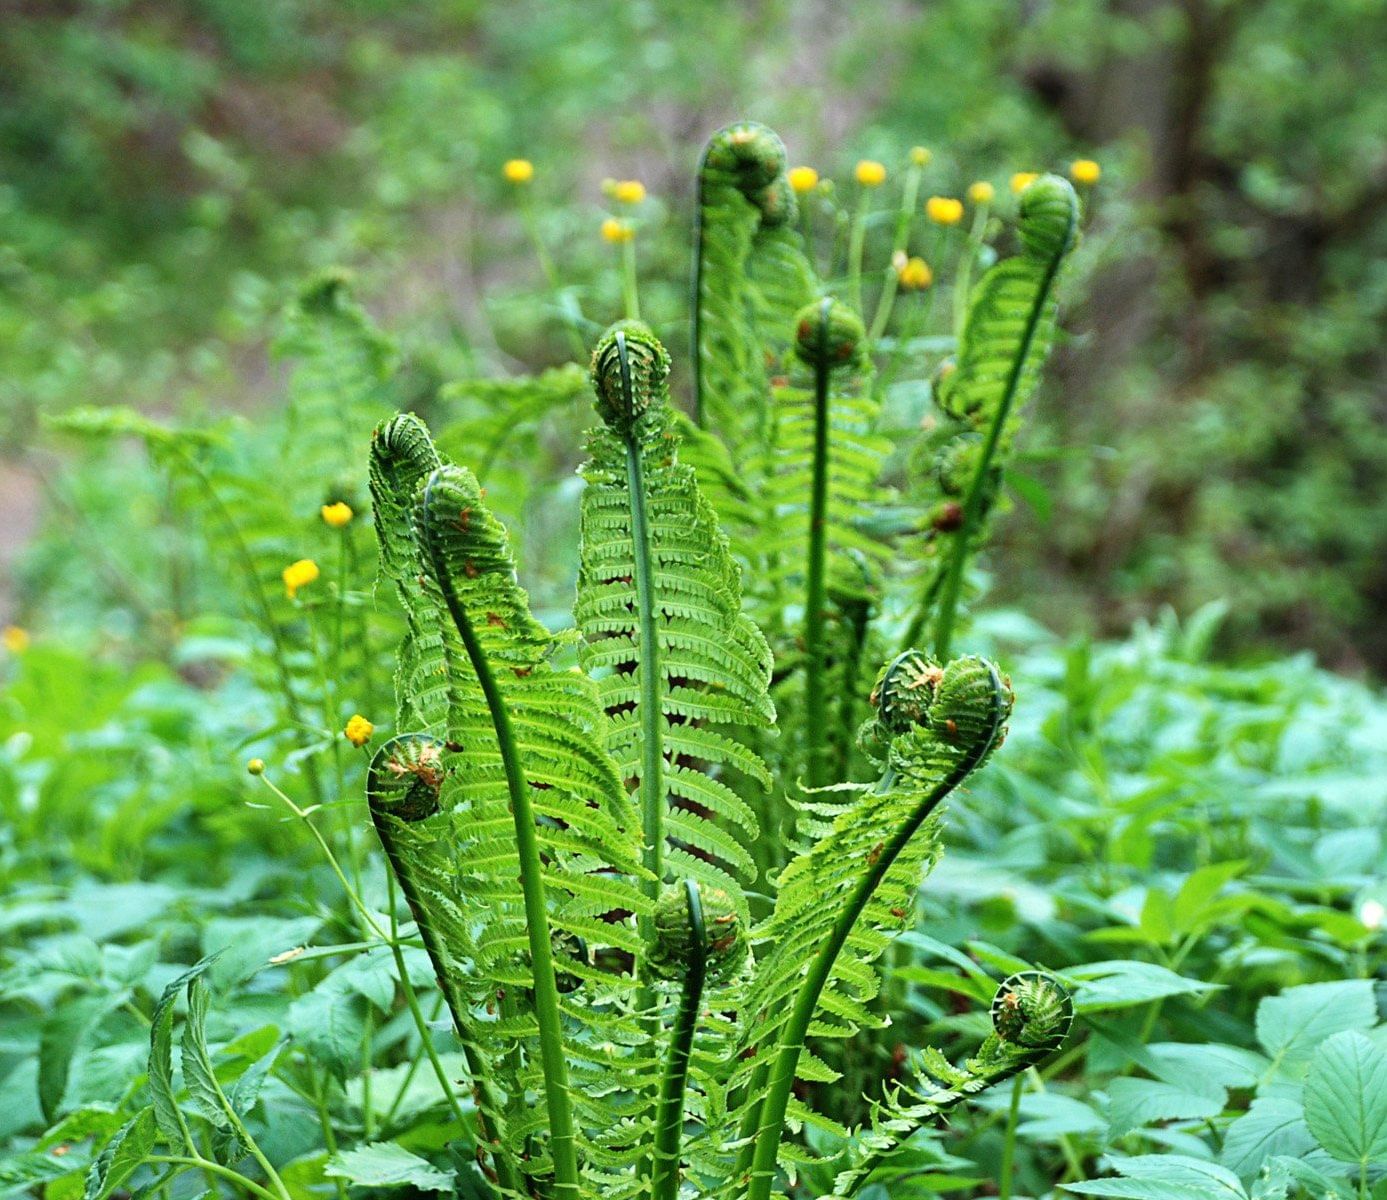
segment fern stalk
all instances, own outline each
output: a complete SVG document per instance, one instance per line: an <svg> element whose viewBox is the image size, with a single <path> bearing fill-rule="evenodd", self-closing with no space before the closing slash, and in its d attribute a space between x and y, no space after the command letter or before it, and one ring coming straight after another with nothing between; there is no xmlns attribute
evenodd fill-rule
<svg viewBox="0 0 1387 1200"><path fill-rule="evenodd" d="M673 1030L656 1113L651 1191L652 1200L676 1200L679 1191L681 1147L684 1118L684 1101L695 1030L707 974L706 933L703 909L698 886L694 880L686 880L683 885L687 899L690 955L687 963L680 1005Z"/></svg>
<svg viewBox="0 0 1387 1200"><path fill-rule="evenodd" d="M533 974L534 1007L538 1030L556 1195L577 1198L581 1192L576 1151L576 1132L572 1114L567 1068L535 820L507 705L468 615L459 600L448 568L432 536L423 538L443 600L456 627L487 704L505 774L513 820ZM425 529L433 528L436 520L433 508L436 471L425 485L421 505Z"/></svg>
<svg viewBox="0 0 1387 1200"><path fill-rule="evenodd" d="M934 629L934 654L946 660L950 651L959 597L971 542L983 515L983 498L996 449L1019 390L1019 385L1062 261L1062 256L1056 255L1046 266L1042 283L1027 314L1019 351L1011 362L1001 400L989 424L980 456L965 495L962 523L956 532L940 590L939 610Z"/></svg>
<svg viewBox="0 0 1387 1200"><path fill-rule="evenodd" d="M821 997L839 955L879 884L921 827L947 795L987 758L1000 736L1006 689L994 666L987 665L996 716L988 737L981 738L941 781L927 791L868 866L840 912L798 990L791 1014L779 1037L776 1055L770 1066L768 1088L756 1118L756 1133L746 1200L769 1200L786 1115L798 1064ZM897 776L890 759L874 791L879 795L889 792Z"/></svg>
<svg viewBox="0 0 1387 1200"><path fill-rule="evenodd" d="M806 761L809 787L823 786L825 711L824 672L826 519L828 472L828 405L830 366L828 350L830 313L834 302L826 297L820 302L816 335L818 351L815 364L814 435L804 634L806 658L805 696L805 734L810 740Z"/></svg>
<svg viewBox="0 0 1387 1200"><path fill-rule="evenodd" d="M908 243L911 222L914 215L923 169L922 165L912 162L905 179L900 207L898 211L892 247L892 262L896 255L904 252ZM899 280L896 271L888 267L874 317L870 327L869 341L874 344L882 335L890 318L897 292Z"/></svg>

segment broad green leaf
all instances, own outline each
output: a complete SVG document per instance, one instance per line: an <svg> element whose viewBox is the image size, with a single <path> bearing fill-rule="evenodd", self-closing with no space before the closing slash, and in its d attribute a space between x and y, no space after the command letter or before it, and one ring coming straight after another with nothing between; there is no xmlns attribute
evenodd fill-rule
<svg viewBox="0 0 1387 1200"><path fill-rule="evenodd" d="M1089 1012L1128 1007L1178 995L1197 995L1216 990L1216 985L1184 977L1155 964L1134 960L1109 960L1066 969L1065 978L1078 984L1074 996L1076 1011Z"/></svg>
<svg viewBox="0 0 1387 1200"><path fill-rule="evenodd" d="M73 1060L85 1047L105 1016L122 1003L126 995L122 994L91 995L60 1003L44 1023L39 1041L38 1084L39 1099L45 1119L52 1121L60 1111L67 1091Z"/></svg>
<svg viewBox="0 0 1387 1200"><path fill-rule="evenodd" d="M208 969L214 959L205 958L170 982L165 988L155 1008L151 1023L148 1075L155 1117L160 1133L170 1145L180 1149L185 1147L185 1135L173 1087L172 1032L177 997L185 985Z"/></svg>
<svg viewBox="0 0 1387 1200"><path fill-rule="evenodd" d="M1246 1200L1247 1195L1236 1176L1221 1166L1183 1155L1148 1155L1116 1160L1113 1165L1124 1178L1063 1185L1066 1191L1092 1196L1129 1198L1133 1200Z"/></svg>
<svg viewBox="0 0 1387 1200"><path fill-rule="evenodd" d="M1224 886L1244 870L1247 863L1240 861L1231 861L1203 867L1191 873L1174 897L1172 915L1176 932L1186 935L1211 922L1216 913L1215 899Z"/></svg>
<svg viewBox="0 0 1387 1200"><path fill-rule="evenodd" d="M125 1183L151 1151L155 1143L157 1128L153 1108L146 1108L115 1134L92 1165L87 1176L84 1200L104 1200Z"/></svg>
<svg viewBox="0 0 1387 1200"><path fill-rule="evenodd" d="M345 1179L355 1185L367 1187L397 1187L408 1186L419 1190L440 1192L453 1190L453 1178L424 1159L393 1143L372 1143L334 1155L324 1171L328 1177Z"/></svg>
<svg viewBox="0 0 1387 1200"><path fill-rule="evenodd" d="M1163 1081L1126 1077L1115 1078L1109 1086L1109 1140L1115 1140L1134 1130L1156 1121L1210 1118L1222 1112L1227 1100L1227 1093L1221 1086L1197 1075L1185 1077L1179 1085Z"/></svg>
<svg viewBox="0 0 1387 1200"><path fill-rule="evenodd" d="M205 1023L210 1000L206 983L200 976L188 982L188 1010L181 1042L181 1061L185 1085L191 1100L200 1113L215 1127L224 1129L229 1123L225 1100L215 1076L205 1038Z"/></svg>
<svg viewBox="0 0 1387 1200"><path fill-rule="evenodd" d="M1257 1038L1276 1066L1288 1066L1306 1062L1320 1044L1335 1034L1351 1030L1366 1030L1377 1022L1377 1011L1372 984L1364 980L1346 980L1293 987L1260 1003L1256 1015Z"/></svg>
<svg viewBox="0 0 1387 1200"><path fill-rule="evenodd" d="M1321 1146L1336 1159L1364 1166L1387 1158L1387 1055L1358 1031L1345 1031L1330 1038L1313 1054L1304 1090L1305 1121Z"/></svg>
<svg viewBox="0 0 1387 1200"><path fill-rule="evenodd" d="M1302 1105L1288 1098L1275 1096L1262 1096L1254 1100L1248 1112L1234 1121L1227 1129L1219 1161L1248 1183L1257 1176L1268 1159L1278 1155L1298 1157L1315 1146L1314 1139L1306 1125Z"/></svg>

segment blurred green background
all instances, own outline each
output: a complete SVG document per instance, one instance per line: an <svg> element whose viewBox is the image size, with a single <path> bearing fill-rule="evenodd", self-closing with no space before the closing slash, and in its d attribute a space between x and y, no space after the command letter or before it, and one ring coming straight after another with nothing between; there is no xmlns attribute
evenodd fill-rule
<svg viewBox="0 0 1387 1200"><path fill-rule="evenodd" d="M309 272L340 263L356 272L356 292L402 348L404 400L427 400L446 379L540 369L569 356L500 164L519 155L535 162L534 211L572 296L595 324L619 314L612 252L599 238L603 178L641 178L657 203L658 225L640 243L643 303L660 324L679 328L695 157L708 132L733 117L758 117L783 133L792 159L843 179L860 156L896 163L914 143L934 151L930 189L959 194L969 181L1096 158L1103 166L1084 255L1069 285L1063 344L1025 436L1031 503L1000 524L993 601L1018 605L1056 629L1114 634L1168 603L1183 611L1226 597L1225 651L1252 656L1306 646L1340 670L1387 671L1387 5L1377 0L1115 0L808 3L385 3L380 0L23 0L5 6L0 44L0 621L40 630L81 618L61 586L75 517L120 522L120 470L78 459L41 428L40 415L85 403L123 403L182 417L261 412L276 402L283 369L266 352L280 312Z"/></svg>

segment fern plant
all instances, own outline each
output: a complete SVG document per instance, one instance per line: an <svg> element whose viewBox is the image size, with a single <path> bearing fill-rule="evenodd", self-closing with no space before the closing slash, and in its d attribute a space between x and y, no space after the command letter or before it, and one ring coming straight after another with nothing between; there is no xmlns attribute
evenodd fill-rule
<svg viewBox="0 0 1387 1200"><path fill-rule="evenodd" d="M368 784L371 814L437 973L473 1078L483 1170L501 1194L672 1198L684 1193L761 1200L792 1177L808 1150L794 1132L809 1122L849 1133L795 1097L795 1080L832 1078L832 1070L806 1044L875 1025L880 954L907 921L919 877L937 857L941 805L1001 744L1012 699L998 668L973 656L943 664L912 650L882 669L859 742L877 777L806 789L770 774L754 747L775 729L768 644L743 610L741 571L682 450L667 396L668 356L648 328L627 321L607 332L593 353L592 382L600 422L589 438L575 635L556 639L532 617L503 530L469 470L443 461L417 417L399 415L377 428L371 447L371 480L384 575L393 582L408 626L399 654L397 735L376 751ZM1056 981L1037 976L1021 1008L1001 1003L994 1037L965 1065L924 1064L958 1096L1021 1068L1057 1042L1066 1001ZM751 785L798 804L804 848L778 873L758 875L746 845L758 836L754 812L739 794ZM866 1143L885 1156L921 1108L943 1100L906 1097L883 1107ZM808 340L823 361L846 357L828 309ZM845 1189L872 1165L844 1159ZM578 667L559 668L572 639ZM753 914L749 888L766 900Z"/></svg>

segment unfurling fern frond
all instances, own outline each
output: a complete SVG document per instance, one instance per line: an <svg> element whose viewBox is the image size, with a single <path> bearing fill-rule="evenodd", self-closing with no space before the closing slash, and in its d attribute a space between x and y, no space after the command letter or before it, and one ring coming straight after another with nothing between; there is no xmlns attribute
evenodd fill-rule
<svg viewBox="0 0 1387 1200"><path fill-rule="evenodd" d="M1056 175L1045 175L1029 185L1021 195L1019 233L1024 252L999 263L987 272L973 290L954 368L941 378L937 393L938 404L962 425L960 446L949 469L968 480L960 489L957 520L936 524L936 533L948 540L938 578L939 609L935 627L935 650L947 656L968 552L975 547L998 489L1003 460L1015 432L1019 411L1034 391L1053 340L1057 307L1057 282L1063 262L1077 241L1078 201L1071 184ZM926 601L908 635L917 636L926 614Z"/></svg>
<svg viewBox="0 0 1387 1200"><path fill-rule="evenodd" d="M916 1132L943 1116L961 1102L1037 1064L1061 1048L1073 1022L1074 1012L1070 995L1057 979L1045 972L1027 971L1008 977L998 988L991 1007L992 1029L977 1051L960 1066L952 1065L935 1047L928 1048L919 1056L917 1070L929 1087L902 1087L878 1107L870 1126L854 1135L849 1146L849 1163L835 1178L833 1195L823 1200L848 1200L866 1183L870 1175Z"/></svg>
<svg viewBox="0 0 1387 1200"><path fill-rule="evenodd" d="M691 468L679 460L680 439L672 428L667 389L668 355L646 327L627 321L612 328L598 344L593 360L593 383L601 424L590 436L582 505L579 580L575 617L583 638L580 662L599 679L600 699L610 718L608 746L624 778L636 781L643 817L648 869L661 879L668 868L740 897L736 879L750 880L756 872L746 846L758 836L754 812L728 783L732 771L742 784L769 785L769 779L758 757L736 739L744 729L769 729L776 716L769 697L770 655L764 638L742 610L741 574Z"/></svg>
<svg viewBox="0 0 1387 1200"><path fill-rule="evenodd" d="M790 1097L795 1078L832 1079L833 1072L805 1046L809 1037L842 1039L880 1020L867 1008L880 986L875 961L896 931L905 928L921 874L937 859L938 806L964 779L983 764L1002 739L1011 704L1011 691L994 666L978 658L962 658L942 667L913 650L887 664L872 695L877 715L864 732L864 740L884 768L877 785L842 785L810 794L808 809L821 837L780 874L775 910L754 937L768 948L747 993L743 1055L732 1084L746 1087L739 1120L743 1137L753 1138L739 1167L750 1172L749 1200L766 1200L777 1167L780 1129L788 1113L801 1120L818 1118Z"/></svg>
<svg viewBox="0 0 1387 1200"><path fill-rule="evenodd" d="M768 406L768 362L778 357L774 347L786 343L789 316L815 293L813 274L794 231L795 197L787 179L785 147L773 131L752 121L720 129L709 141L699 167L691 312L695 423L716 430L738 467L758 451Z"/></svg>
<svg viewBox="0 0 1387 1200"><path fill-rule="evenodd" d="M410 903L436 934L435 965L458 1004L498 1014L458 1032L479 1045L502 1083L505 1153L531 1177L553 1172L555 1195L579 1196L578 1161L603 1161L594 1145L631 1116L611 1099L634 1061L624 1051L634 1025L620 1013L631 989L631 978L595 968L584 947L608 947L635 955L639 943L628 921L610 919L618 912L643 913L650 906L635 880L642 875L638 823L613 762L602 748L604 719L591 681L579 673L556 671L548 662L555 640L533 617L517 582L505 532L484 505L476 479L464 468L438 464L421 425L403 416L378 429L373 445L373 474L381 539L399 538L401 514L409 513L411 552L385 554L385 569L399 581L417 561L422 577L400 591L410 617L400 686L422 688L427 699L401 704L402 715L426 720L410 760L385 761L377 771L374 811L401 862L396 871L419 882ZM427 796L405 778L415 771L415 759L425 763L427 790L437 783L438 816L427 813ZM396 773L406 788L393 810L381 796L382 771ZM405 818L405 809L424 813L415 825ZM545 1095L544 1112L526 1098Z"/></svg>

